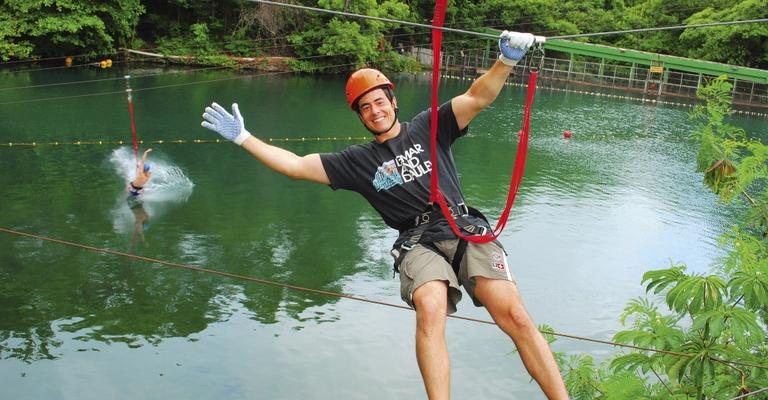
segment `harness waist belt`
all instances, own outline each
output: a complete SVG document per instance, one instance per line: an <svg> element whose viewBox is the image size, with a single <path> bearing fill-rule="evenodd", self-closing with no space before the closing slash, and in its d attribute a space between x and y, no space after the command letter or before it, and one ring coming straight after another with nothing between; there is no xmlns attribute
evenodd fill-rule
<svg viewBox="0 0 768 400"><path fill-rule="evenodd" d="M439 208L428 211L422 213L414 218L412 227L415 227L435 221L443 217L442 211ZM449 207L451 214L454 218L461 216L465 216L469 214L469 210L467 206L463 202L454 207Z"/></svg>
<svg viewBox="0 0 768 400"><path fill-rule="evenodd" d="M394 258L393 278L395 273L399 272L399 266L407 252L421 242L421 238L429 223L443 218L442 210L433 205L433 209L422 213L414 218L413 225L407 228L416 228L409 238L400 244L399 248L393 248L390 253ZM485 217L475 209L471 209L462 202L455 207L448 207L451 213L462 230L472 235L485 235L488 230L485 226L473 224L463 217L470 215L477 216L485 220ZM454 258L450 260L431 243L421 243L444 257L452 267L456 274L458 274L459 267L468 243L466 240L460 238Z"/></svg>

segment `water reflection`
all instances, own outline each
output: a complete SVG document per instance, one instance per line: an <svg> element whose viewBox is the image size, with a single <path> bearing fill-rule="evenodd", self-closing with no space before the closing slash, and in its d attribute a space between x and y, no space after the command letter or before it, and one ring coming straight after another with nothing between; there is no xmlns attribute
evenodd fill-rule
<svg viewBox="0 0 768 400"><path fill-rule="evenodd" d="M131 246L129 249L130 254L134 252L137 244L146 244L146 239L143 233L149 229L150 216L144 208L142 203L131 198L127 200L130 209L134 216L134 226L131 241Z"/></svg>

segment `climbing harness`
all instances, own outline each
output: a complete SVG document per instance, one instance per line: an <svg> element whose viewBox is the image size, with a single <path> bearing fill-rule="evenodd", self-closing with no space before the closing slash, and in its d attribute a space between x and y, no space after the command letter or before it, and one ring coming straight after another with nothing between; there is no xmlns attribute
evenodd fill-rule
<svg viewBox="0 0 768 400"><path fill-rule="evenodd" d="M444 258L452 267L458 277L461 262L466 250L468 241L460 239L453 257L451 259L441 251L431 242L426 242L420 243L423 233L431 226L444 218L443 212L436 205L432 204L422 213L414 217L413 222L400 228L401 232L413 228L413 230L408 238L398 247L392 248L391 253L394 259L393 278L399 271L399 267L403 260L407 252L413 249L418 244L433 251ZM478 217L487 223L485 216L477 210L467 206L463 203L459 203L456 207L449 207L449 211L457 224L463 231L470 235L484 235L489 231L487 227L481 224L474 224L465 217L470 216Z"/></svg>

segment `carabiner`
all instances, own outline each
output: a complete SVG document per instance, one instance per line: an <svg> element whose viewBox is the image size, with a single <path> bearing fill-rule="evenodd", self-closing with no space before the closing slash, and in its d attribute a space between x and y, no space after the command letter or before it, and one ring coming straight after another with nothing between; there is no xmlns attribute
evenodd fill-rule
<svg viewBox="0 0 768 400"><path fill-rule="evenodd" d="M535 44L531 53L531 62L529 67L531 71L537 71L543 69L545 54L543 43L540 42ZM534 66L537 56L538 58L538 66Z"/></svg>

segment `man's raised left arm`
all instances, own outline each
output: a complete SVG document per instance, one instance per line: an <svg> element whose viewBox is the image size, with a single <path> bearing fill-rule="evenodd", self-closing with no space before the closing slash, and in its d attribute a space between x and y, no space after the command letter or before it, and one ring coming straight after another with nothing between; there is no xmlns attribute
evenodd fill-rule
<svg viewBox="0 0 768 400"><path fill-rule="evenodd" d="M459 128L463 129L468 126L472 119L495 100L503 87L514 66L524 57L527 51L534 43L535 39L532 34L505 31L500 35L499 44L500 54L499 58L489 70L477 79L473 83L467 91L451 100L452 107Z"/></svg>

